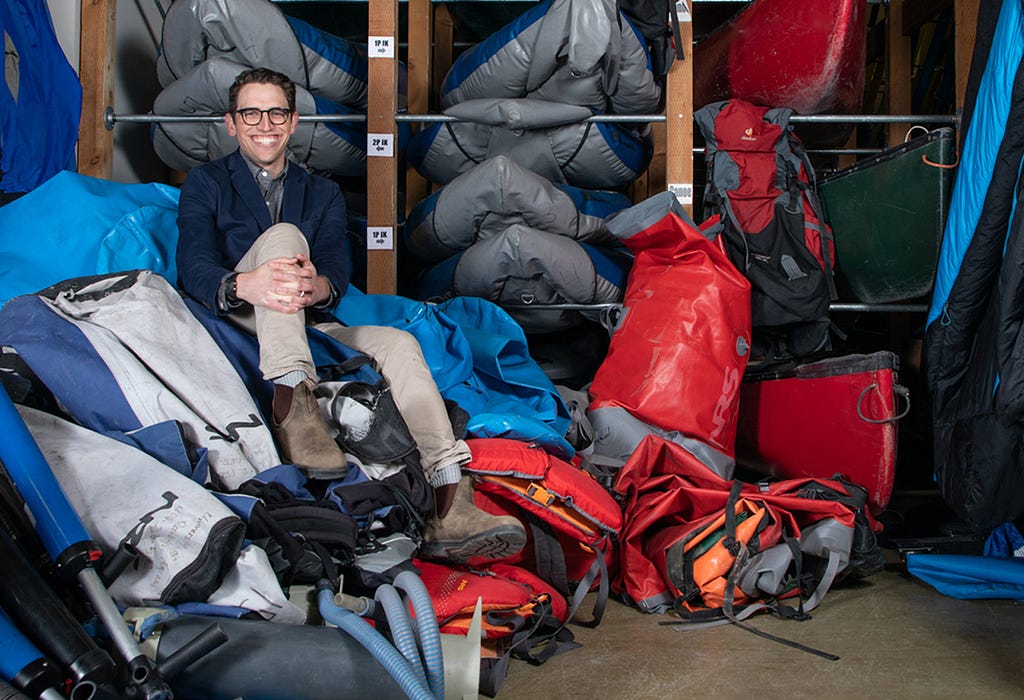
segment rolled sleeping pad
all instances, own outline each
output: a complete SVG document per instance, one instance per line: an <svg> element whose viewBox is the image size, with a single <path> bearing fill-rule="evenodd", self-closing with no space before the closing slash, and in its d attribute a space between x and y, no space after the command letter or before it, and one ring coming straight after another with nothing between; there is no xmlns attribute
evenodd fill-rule
<svg viewBox="0 0 1024 700"><path fill-rule="evenodd" d="M307 625L287 625L251 620L217 619L228 638L227 642L190 665L172 678L171 685L177 697L216 700L243 697L249 700L299 698L306 700L333 700L339 697L355 696L379 699L406 698L405 694L381 664L355 639L336 628ZM156 662L161 662L211 624L208 617L185 615L162 624Z"/></svg>
<svg viewBox="0 0 1024 700"><path fill-rule="evenodd" d="M92 639L4 530L0 530L0 568L3 572L3 582L0 586L0 605L17 627L50 658L66 670L75 681L88 681L98 684L112 680L115 668L112 659Z"/></svg>
<svg viewBox="0 0 1024 700"><path fill-rule="evenodd" d="M33 698L41 698L46 691L60 687L63 679L55 665L41 653L35 645L25 637L4 612L0 609L0 677L4 678L16 688ZM17 697L5 693L0 688L0 698Z"/></svg>

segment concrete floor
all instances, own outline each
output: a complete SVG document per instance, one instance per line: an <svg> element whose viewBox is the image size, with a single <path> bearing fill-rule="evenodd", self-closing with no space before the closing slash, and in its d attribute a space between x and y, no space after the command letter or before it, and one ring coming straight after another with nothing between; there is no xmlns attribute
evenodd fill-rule
<svg viewBox="0 0 1024 700"><path fill-rule="evenodd" d="M577 641L585 645L536 667L515 660L497 697L501 700L548 698L682 698L707 697L759 699L819 697L832 698L1024 698L1024 605L1009 601L965 601L949 598L905 573L894 551L887 551L887 569L859 583L832 588L809 622L790 622L771 616L755 616L751 621L757 628L842 657L831 662L731 626L684 631L657 625L670 616L648 615L613 601L599 629L573 628Z"/></svg>

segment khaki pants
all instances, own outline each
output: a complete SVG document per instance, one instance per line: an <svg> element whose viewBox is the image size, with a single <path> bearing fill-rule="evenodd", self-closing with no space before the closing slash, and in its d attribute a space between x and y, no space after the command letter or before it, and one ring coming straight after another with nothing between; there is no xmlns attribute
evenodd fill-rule
<svg viewBox="0 0 1024 700"><path fill-rule="evenodd" d="M423 469L428 480L438 468L470 462L471 454L464 441L455 439L446 409L415 337L403 330L382 326L365 326L347 327L337 323L319 323L315 328L373 359L377 369L388 382L395 402L417 444ZM230 314L231 320L258 338L260 353L260 369L266 379L271 380L298 369L314 379L317 375L306 337L304 312L288 314L248 305ZM247 272L272 259L309 253L307 240L293 224L276 224L262 234L235 268L239 272Z"/></svg>

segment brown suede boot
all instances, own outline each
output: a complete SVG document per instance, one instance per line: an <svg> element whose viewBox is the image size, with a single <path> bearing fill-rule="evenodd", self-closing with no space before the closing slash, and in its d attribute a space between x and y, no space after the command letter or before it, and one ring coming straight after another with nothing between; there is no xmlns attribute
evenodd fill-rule
<svg viewBox="0 0 1024 700"><path fill-rule="evenodd" d="M293 463L311 478L331 479L344 477L348 470L347 460L344 453L331 436L313 393L313 380L307 379L292 389L290 405L285 416L280 421L276 415L272 421L272 428L283 463ZM287 391L287 387L282 387L281 392ZM275 394L279 393L276 386Z"/></svg>
<svg viewBox="0 0 1024 700"><path fill-rule="evenodd" d="M514 517L491 515L477 508L473 502L473 489L470 477L466 476L459 483L450 509L443 517L432 517L424 531L424 541L420 549L420 556L433 559L441 559L456 563L465 563L471 560L498 559L514 555L526 544L526 532L520 521Z"/></svg>

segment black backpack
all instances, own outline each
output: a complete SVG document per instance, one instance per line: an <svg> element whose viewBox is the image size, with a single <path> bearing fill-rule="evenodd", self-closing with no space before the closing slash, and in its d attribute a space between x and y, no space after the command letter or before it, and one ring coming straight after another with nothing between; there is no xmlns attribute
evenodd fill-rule
<svg viewBox="0 0 1024 700"><path fill-rule="evenodd" d="M693 115L706 143L707 176L703 202L704 218L718 217L725 248L731 260L750 280L753 335L752 360L802 357L829 348L831 323L828 314L829 302L837 298L833 268L835 260L833 234L824 219L814 183L814 171L804 147L789 125L792 109L760 107L735 99L708 104Z"/></svg>

